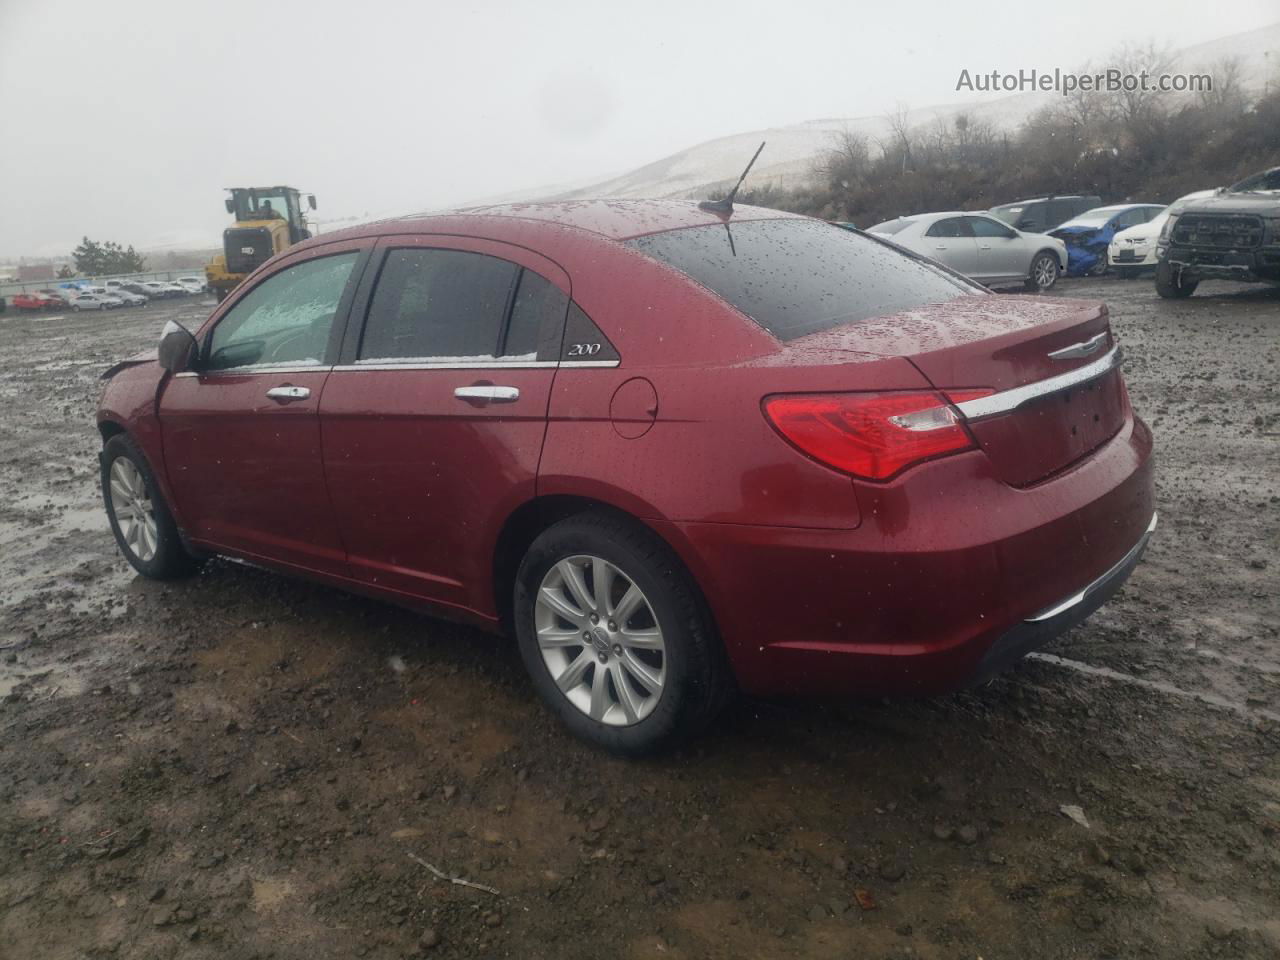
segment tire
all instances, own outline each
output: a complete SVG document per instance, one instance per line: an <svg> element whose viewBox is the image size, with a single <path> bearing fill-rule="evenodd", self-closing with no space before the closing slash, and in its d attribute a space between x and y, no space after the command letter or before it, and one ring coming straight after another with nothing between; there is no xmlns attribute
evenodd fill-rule
<svg viewBox="0 0 1280 960"><path fill-rule="evenodd" d="M727 659L695 583L670 548L654 534L632 520L594 511L555 523L536 538L520 564L514 588L513 616L520 652L538 694L575 736L617 754L636 757L664 749L702 730L727 703L733 690ZM599 571L604 571L611 586L607 600L595 592L601 581ZM631 601L622 621L611 619L610 613L626 606ZM563 693L556 677L573 686ZM555 608L571 611L571 618L555 612Z"/></svg>
<svg viewBox="0 0 1280 960"><path fill-rule="evenodd" d="M1156 266L1155 279L1156 292L1162 297L1169 299L1180 299L1190 297L1198 286L1199 280L1182 280L1181 270L1176 273L1167 263L1161 263Z"/></svg>
<svg viewBox="0 0 1280 960"><path fill-rule="evenodd" d="M1032 260L1025 283L1026 289L1031 292L1043 292L1052 288L1056 283L1061 271L1057 258L1053 253L1046 251L1041 251Z"/></svg>
<svg viewBox="0 0 1280 960"><path fill-rule="evenodd" d="M73 305L72 310L73 312L77 313L81 312L81 307L77 305Z"/></svg>
<svg viewBox="0 0 1280 960"><path fill-rule="evenodd" d="M119 434L107 441L101 456L101 483L105 507L113 534L124 557L139 573L151 579L164 580L188 576L199 570L200 562L185 550L174 521L145 458L127 435ZM132 523L130 515L137 517L140 511L149 514L150 522ZM127 504L120 504L127 497Z"/></svg>

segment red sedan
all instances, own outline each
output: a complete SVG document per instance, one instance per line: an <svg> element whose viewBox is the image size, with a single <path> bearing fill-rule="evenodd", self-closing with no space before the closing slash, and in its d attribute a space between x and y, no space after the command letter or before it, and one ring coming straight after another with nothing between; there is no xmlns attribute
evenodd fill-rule
<svg viewBox="0 0 1280 960"><path fill-rule="evenodd" d="M23 293L13 296L10 302L12 306L20 309L35 310L52 308L65 305L65 301L42 293Z"/></svg>
<svg viewBox="0 0 1280 960"><path fill-rule="evenodd" d="M744 206L729 214L678 202L602 201L501 207L369 225L303 242L262 266L192 334L172 323L155 353L113 367L99 409L104 497L111 525L126 559L148 577L177 577L211 553L233 556L514 635L538 691L576 733L619 752L645 752L699 727L735 687L750 693L935 694L975 682L1085 618L1127 579L1154 528L1151 433L1131 410L1106 309L1101 303L997 295L877 239L810 219Z"/></svg>

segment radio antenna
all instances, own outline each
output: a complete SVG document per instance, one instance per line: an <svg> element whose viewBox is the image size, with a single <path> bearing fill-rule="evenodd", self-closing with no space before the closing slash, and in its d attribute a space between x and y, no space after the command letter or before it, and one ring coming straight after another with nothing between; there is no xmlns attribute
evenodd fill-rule
<svg viewBox="0 0 1280 960"><path fill-rule="evenodd" d="M698 204L699 209L729 215L733 213L733 202L739 189L764 147L766 142L762 141L733 188L726 197L719 200L711 200L703 201Z"/></svg>

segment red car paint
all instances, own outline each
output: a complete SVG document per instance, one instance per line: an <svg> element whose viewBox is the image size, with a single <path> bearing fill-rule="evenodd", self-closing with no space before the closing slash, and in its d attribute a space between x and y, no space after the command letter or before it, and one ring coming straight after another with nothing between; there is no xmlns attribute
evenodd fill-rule
<svg viewBox="0 0 1280 960"><path fill-rule="evenodd" d="M1132 412L1118 368L1077 388L1035 399L1006 414L964 421L968 448L911 464L885 480L867 480L833 468L786 439L767 412L767 398L791 395L939 394L955 404L1036 383L1093 362L1049 357L1088 340L1104 351L1114 346L1105 307L1089 302L972 294L782 342L705 287L622 241L672 230L724 227L725 218L689 203L597 201L504 207L374 224L312 239L263 264L196 332L200 340L263 278L322 253L426 245L482 253L532 269L572 298L617 349L618 365L375 369L342 362L362 319L354 309L342 341L315 370L167 375L153 360L122 366L107 383L97 419L104 435L127 430L148 458L189 543L494 629L506 611L511 571L542 518L593 502L627 513L666 539L704 594L741 686L749 692L935 693L972 680L1003 637L1105 574L1142 542L1153 518L1151 434ZM479 384L518 386L519 400L502 406L462 401L453 390ZM310 398L285 404L266 399L265 390L283 384L310 387ZM740 206L731 225L796 217ZM357 307L375 278L369 269L354 284Z"/></svg>

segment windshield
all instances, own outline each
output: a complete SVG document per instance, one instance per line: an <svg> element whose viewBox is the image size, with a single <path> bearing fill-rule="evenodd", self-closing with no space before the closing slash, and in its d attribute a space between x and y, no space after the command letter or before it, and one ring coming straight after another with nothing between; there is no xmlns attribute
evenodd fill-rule
<svg viewBox="0 0 1280 960"><path fill-rule="evenodd" d="M237 220L244 221L248 220L269 219L275 217L290 219L289 198L284 192L262 191L235 191L233 195Z"/></svg>
<svg viewBox="0 0 1280 960"><path fill-rule="evenodd" d="M1101 208L1096 210L1088 211L1072 219L1066 223L1062 224L1063 227L1083 226L1090 227L1099 227L1106 224L1120 212L1116 209Z"/></svg>
<svg viewBox="0 0 1280 960"><path fill-rule="evenodd" d="M1230 192L1275 192L1280 191L1280 168L1273 168L1245 179L1230 188Z"/></svg>
<svg viewBox="0 0 1280 960"><path fill-rule="evenodd" d="M628 245L653 258L669 264L722 297L781 341L980 292L977 288L883 242L809 219L781 219L688 228L635 238Z"/></svg>
<svg viewBox="0 0 1280 960"><path fill-rule="evenodd" d="M1021 215L1026 208L1026 204L1014 204L991 208L990 213L1007 224L1011 225L1015 225Z"/></svg>

